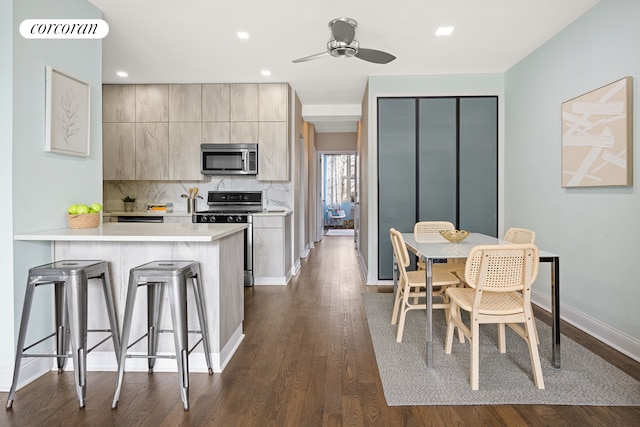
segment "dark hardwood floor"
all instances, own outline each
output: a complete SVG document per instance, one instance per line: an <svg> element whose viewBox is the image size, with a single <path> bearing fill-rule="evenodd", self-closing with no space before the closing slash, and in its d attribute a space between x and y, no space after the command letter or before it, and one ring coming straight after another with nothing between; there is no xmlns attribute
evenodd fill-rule
<svg viewBox="0 0 640 427"><path fill-rule="evenodd" d="M286 287L268 286L245 289L245 339L223 373L211 375L193 372L190 377L190 410L183 411L177 384L177 375L172 373L126 373L118 409L110 409L116 380L114 372L88 372L87 406L80 410L75 396L72 372L49 373L17 392L12 410L0 410L0 426L296 426L553 426L640 426L640 407L589 407L533 405L388 407L385 401L361 297L362 292L391 292L391 287L365 287L351 237L325 237L304 261L299 275ZM564 323L564 333L636 378L640 380L640 364ZM549 315L538 310L538 317L548 322ZM8 393L0 393L4 405Z"/></svg>

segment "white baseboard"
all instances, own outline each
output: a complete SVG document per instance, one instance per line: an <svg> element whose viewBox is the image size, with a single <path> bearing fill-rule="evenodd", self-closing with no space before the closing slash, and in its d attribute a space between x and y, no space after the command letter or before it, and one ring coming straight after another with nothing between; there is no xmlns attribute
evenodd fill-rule
<svg viewBox="0 0 640 427"><path fill-rule="evenodd" d="M360 251L357 251L358 258L361 270L365 279L368 277L368 272L366 264L364 260Z"/></svg>
<svg viewBox="0 0 640 427"><path fill-rule="evenodd" d="M301 253L300 258L305 259L306 259L310 252L310 247L308 244Z"/></svg>
<svg viewBox="0 0 640 427"><path fill-rule="evenodd" d="M289 271L287 276L269 277L254 277L254 285L258 286L269 285L286 286L291 276Z"/></svg>
<svg viewBox="0 0 640 427"><path fill-rule="evenodd" d="M640 340L636 339L601 322L571 307L561 303L560 310L561 319L567 322L624 354L640 363ZM532 302L550 312L551 310L551 300L550 296L536 291L532 291Z"/></svg>
<svg viewBox="0 0 640 427"><path fill-rule="evenodd" d="M24 358L22 362L17 385L16 390L19 390L53 369L57 370L56 360L52 358ZM9 392L12 384L14 366L12 365L0 368L0 392Z"/></svg>
<svg viewBox="0 0 640 427"><path fill-rule="evenodd" d="M292 266L291 270L291 274L292 276L296 276L300 271L301 267L301 260L299 259L298 258L293 266Z"/></svg>

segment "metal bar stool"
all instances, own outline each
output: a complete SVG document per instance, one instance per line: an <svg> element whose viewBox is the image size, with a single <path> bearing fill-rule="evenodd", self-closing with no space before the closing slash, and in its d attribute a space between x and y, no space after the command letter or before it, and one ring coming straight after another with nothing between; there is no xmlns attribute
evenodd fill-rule
<svg viewBox="0 0 640 427"><path fill-rule="evenodd" d="M177 359L178 374L182 401L186 411L189 407L189 382L188 355L202 342L209 374L213 374L210 357L209 336L205 316L205 309L199 264L192 261L154 261L131 269L130 274L122 333L122 344L120 356L117 383L112 408L117 407L123 379L126 358L148 358L149 373L152 373L157 358ZM129 338L138 286L147 286L147 314L148 328L146 333L129 345ZM201 330L188 331L187 312L187 279L192 279L196 307ZM163 288L168 287L173 330L159 329ZM173 332L175 347L175 355L157 355L158 335L162 332ZM147 354L139 355L128 354L127 350L147 337ZM189 350L188 333L201 334L199 339Z"/></svg>
<svg viewBox="0 0 640 427"><path fill-rule="evenodd" d="M36 267L30 269L25 295L18 339L12 385L7 399L6 408L11 408L14 400L22 359L28 357L57 357L58 373L63 371L68 357L71 356L74 366L74 374L77 394L81 408L85 406L86 390L86 360L87 354L106 341L112 339L116 357L120 354L120 341L107 262L95 260L62 260ZM25 348L25 340L34 293L37 286L54 284L56 331ZM110 329L87 329L87 288L89 279L101 279ZM56 353L37 354L25 352L52 337L56 337ZM110 333L91 348L87 349L87 332ZM70 335L71 353L67 353Z"/></svg>

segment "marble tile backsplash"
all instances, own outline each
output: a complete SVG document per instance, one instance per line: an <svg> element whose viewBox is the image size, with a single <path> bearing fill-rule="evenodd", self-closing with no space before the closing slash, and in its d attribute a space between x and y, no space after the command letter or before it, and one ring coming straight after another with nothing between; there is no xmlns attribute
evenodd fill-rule
<svg viewBox="0 0 640 427"><path fill-rule="evenodd" d="M180 195L188 193L187 189L193 187L199 187L198 195L202 195L203 199L198 199L196 210L207 210L206 200L208 191L263 191L263 207L270 209L292 209L293 203L293 196L292 183L288 182L283 183L258 181L254 178L244 177L226 177L222 178L213 178L209 181L178 182L170 181L103 181L103 204L106 212L120 211L124 210L122 198L126 196L136 197L135 211L146 211L146 204L157 203L173 203L174 212L187 212L187 200Z"/></svg>

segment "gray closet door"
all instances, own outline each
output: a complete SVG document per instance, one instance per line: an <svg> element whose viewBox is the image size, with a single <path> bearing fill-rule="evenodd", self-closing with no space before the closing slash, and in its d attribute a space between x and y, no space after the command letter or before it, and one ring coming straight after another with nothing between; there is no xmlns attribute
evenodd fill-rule
<svg viewBox="0 0 640 427"><path fill-rule="evenodd" d="M456 98L424 98L419 100L418 166L418 217L415 221L426 220L449 221L456 224L457 197L456 192L456 142L457 134L456 111Z"/></svg>
<svg viewBox="0 0 640 427"><path fill-rule="evenodd" d="M392 265L393 254L388 230L393 227L402 232L412 231L415 223L416 207L416 99L400 99L386 98L379 99L378 106L378 253L379 278L391 279L393 270Z"/></svg>
<svg viewBox="0 0 640 427"><path fill-rule="evenodd" d="M459 228L486 234L497 237L497 200L498 174L497 151L497 128L498 118L496 97L471 97L460 98L459 119L460 124L459 135Z"/></svg>
<svg viewBox="0 0 640 427"><path fill-rule="evenodd" d="M402 232L411 232L416 222L420 220L448 220L461 229L497 236L497 132L498 126L497 97L435 97L431 98L378 98L378 279L385 280L392 279L392 252L389 236L389 228L393 227Z"/></svg>

